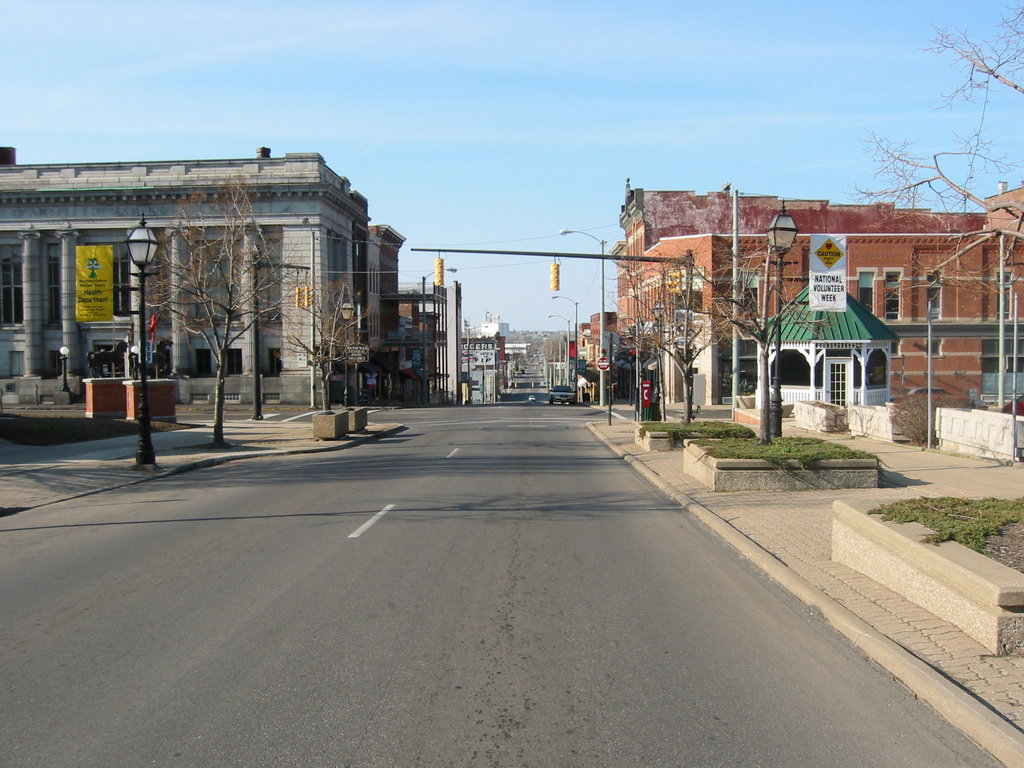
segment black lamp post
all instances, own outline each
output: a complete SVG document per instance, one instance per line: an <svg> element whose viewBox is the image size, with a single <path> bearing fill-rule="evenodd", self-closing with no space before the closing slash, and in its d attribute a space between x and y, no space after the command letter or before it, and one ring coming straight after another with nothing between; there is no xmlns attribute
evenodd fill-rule
<svg viewBox="0 0 1024 768"><path fill-rule="evenodd" d="M349 344L349 339L350 323L354 316L355 312L355 308L352 302L346 299L340 308L342 318L345 323L345 347L344 351L345 367L344 395L343 402L345 407L349 407L349 389L350 385L349 378L350 374L349 367L350 363Z"/></svg>
<svg viewBox="0 0 1024 768"><path fill-rule="evenodd" d="M147 367L149 356L146 351L144 335L146 327L146 298L145 287L147 274L146 269L155 259L158 243L156 238L142 217L138 226L129 230L126 242L131 260L138 270L137 275L139 279L139 320L138 325L140 337L139 373L140 381L139 401L137 412L137 422L139 426L139 441L136 453L136 467L150 467L156 464L155 452L152 444L150 411L148 402Z"/></svg>
<svg viewBox="0 0 1024 768"><path fill-rule="evenodd" d="M775 324L773 329L775 356L775 363L771 385L769 416L769 434L773 438L782 436L782 401L780 372L783 300L782 295L784 258L792 246L798 233L798 229L793 219L787 212L783 203L782 210L772 220L767 231L769 252L776 257L775 292L776 305Z"/></svg>
<svg viewBox="0 0 1024 768"><path fill-rule="evenodd" d="M69 346L61 346L59 350L61 357L61 362L62 382L60 390L62 392L70 392L67 379L68 365L68 359L70 352Z"/></svg>

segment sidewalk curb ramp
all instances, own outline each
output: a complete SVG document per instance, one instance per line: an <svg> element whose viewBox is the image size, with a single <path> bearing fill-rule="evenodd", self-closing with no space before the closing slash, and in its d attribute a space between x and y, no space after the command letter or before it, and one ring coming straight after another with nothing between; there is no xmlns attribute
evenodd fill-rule
<svg viewBox="0 0 1024 768"><path fill-rule="evenodd" d="M1024 768L1024 733L972 694L818 589L734 527L702 505L676 489L642 460L621 450L614 442L605 439L594 423L587 423L587 429L669 498L694 516L779 585L809 607L814 609L870 659L883 668L958 729L1009 768Z"/></svg>

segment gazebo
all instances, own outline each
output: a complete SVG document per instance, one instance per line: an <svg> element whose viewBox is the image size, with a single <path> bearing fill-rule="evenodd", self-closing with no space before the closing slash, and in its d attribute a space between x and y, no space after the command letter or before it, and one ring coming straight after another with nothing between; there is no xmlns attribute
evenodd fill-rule
<svg viewBox="0 0 1024 768"><path fill-rule="evenodd" d="M779 372L783 405L791 404L801 401L819 401L842 406L853 405L879 405L889 400L891 389L891 359L896 335L864 305L851 296L847 295L847 309L843 312L812 311L807 307L808 291L806 287L782 316ZM768 349L770 367L776 365L774 346Z"/></svg>

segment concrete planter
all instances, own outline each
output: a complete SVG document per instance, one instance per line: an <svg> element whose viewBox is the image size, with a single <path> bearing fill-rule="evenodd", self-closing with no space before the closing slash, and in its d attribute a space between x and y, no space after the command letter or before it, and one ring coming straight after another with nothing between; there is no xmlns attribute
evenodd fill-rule
<svg viewBox="0 0 1024 768"><path fill-rule="evenodd" d="M873 458L831 459L818 462L813 468L806 469L794 461L781 468L763 460L753 459L720 459L710 456L703 447L690 443L683 450L683 471L712 490L719 491L763 490L796 490L850 488L873 488L878 486L878 460Z"/></svg>
<svg viewBox="0 0 1024 768"><path fill-rule="evenodd" d="M349 416L346 411L339 412L329 412L317 413L312 416L313 438L320 440L333 440L343 436L349 431Z"/></svg>
<svg viewBox="0 0 1024 768"><path fill-rule="evenodd" d="M651 452L669 451L674 449L672 440L667 432L645 430L640 424L635 426L635 442L643 447L646 451Z"/></svg>
<svg viewBox="0 0 1024 768"><path fill-rule="evenodd" d="M931 545L924 540L934 532L919 524L883 522L878 515L869 514L874 506L869 502L850 502L834 501L833 506L832 559L869 577L939 617L957 626L994 654L1024 654L1024 575L954 541Z"/></svg>
<svg viewBox="0 0 1024 768"><path fill-rule="evenodd" d="M367 425L368 409L364 407L350 407L345 409L344 414L347 419L347 432L360 432L365 430Z"/></svg>

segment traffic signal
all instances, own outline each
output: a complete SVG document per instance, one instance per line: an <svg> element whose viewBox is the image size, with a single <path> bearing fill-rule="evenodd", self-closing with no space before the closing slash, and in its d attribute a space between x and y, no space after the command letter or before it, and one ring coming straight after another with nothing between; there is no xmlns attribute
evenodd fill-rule
<svg viewBox="0 0 1024 768"><path fill-rule="evenodd" d="M300 308L304 307L308 308L312 305L314 289L306 286L296 286L295 291L295 306Z"/></svg>
<svg viewBox="0 0 1024 768"><path fill-rule="evenodd" d="M550 266L550 289L553 291L560 291L560 266L557 262L553 262Z"/></svg>
<svg viewBox="0 0 1024 768"><path fill-rule="evenodd" d="M435 259L434 268L434 285L443 286L444 284L444 275L445 267L443 258L439 257Z"/></svg>

